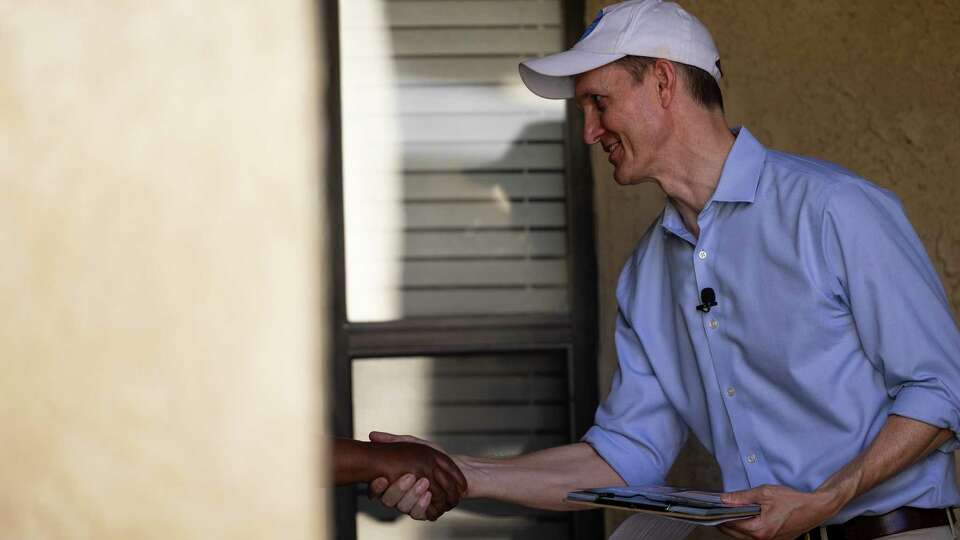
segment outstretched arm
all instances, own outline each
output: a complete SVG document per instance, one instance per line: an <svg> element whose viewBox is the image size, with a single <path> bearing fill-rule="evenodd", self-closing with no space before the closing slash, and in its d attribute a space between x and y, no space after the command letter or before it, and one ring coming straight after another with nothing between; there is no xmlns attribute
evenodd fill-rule
<svg viewBox="0 0 960 540"><path fill-rule="evenodd" d="M812 493L803 493L781 486L764 486L744 491L726 494L723 499L728 504L761 504L761 515L752 519L728 523L720 528L725 533L739 539L778 539L795 538L804 532L820 525L838 512L850 501L924 458L952 437L952 432L906 417L891 415L872 443L861 453L827 480Z"/></svg>
<svg viewBox="0 0 960 540"><path fill-rule="evenodd" d="M587 443L577 443L544 450L512 458L477 458L466 456L453 456L453 459L465 474L468 486L466 498L488 498L538 508L554 510L578 510L584 507L565 502L567 492L578 489L625 484L619 475ZM371 494L386 504L402 495L406 490L394 483L379 479L371 484ZM425 442L413 437L393 435L375 432L371 434L371 440L390 441Z"/></svg>
<svg viewBox="0 0 960 540"><path fill-rule="evenodd" d="M377 476L373 474L372 465L375 461L370 443L366 443L350 439L335 438L333 442L334 481L336 486L370 481Z"/></svg>

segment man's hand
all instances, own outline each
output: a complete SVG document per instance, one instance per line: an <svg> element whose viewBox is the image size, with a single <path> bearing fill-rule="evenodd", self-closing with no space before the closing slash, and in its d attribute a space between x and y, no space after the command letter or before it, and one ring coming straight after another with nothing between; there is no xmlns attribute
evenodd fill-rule
<svg viewBox="0 0 960 540"><path fill-rule="evenodd" d="M838 509L832 497L821 493L803 493L786 487L773 485L765 485L753 489L722 494L722 503L733 505L758 504L761 508L761 514L757 517L725 523L719 527L724 534L743 540L784 540L796 538L805 532L820 525L835 514Z"/></svg>
<svg viewBox="0 0 960 540"><path fill-rule="evenodd" d="M803 493L781 486L761 486L757 488L723 495L723 502L729 504L760 504L762 514L755 518L726 523L720 527L723 532L735 538L765 540L794 538L831 518L850 501L927 456L955 435L952 431L899 415L890 415L878 434L869 447L825 481L812 493Z"/></svg>
<svg viewBox="0 0 960 540"><path fill-rule="evenodd" d="M438 447L415 437L394 435L378 432L370 432L370 439L376 452L377 476L369 485L370 498L379 500L382 504L408 514L415 519L435 520L458 504L467 491L467 482L458 466Z"/></svg>

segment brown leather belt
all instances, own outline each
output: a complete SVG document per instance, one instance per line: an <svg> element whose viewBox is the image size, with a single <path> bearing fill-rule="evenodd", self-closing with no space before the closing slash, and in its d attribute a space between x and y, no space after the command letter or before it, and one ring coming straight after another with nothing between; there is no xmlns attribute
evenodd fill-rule
<svg viewBox="0 0 960 540"><path fill-rule="evenodd" d="M885 514L870 516L859 516L841 524L826 526L828 540L871 540L880 537L918 529L945 526L950 524L947 513L950 509L925 509L909 507L902 507ZM819 528L808 531L797 540L821 540Z"/></svg>

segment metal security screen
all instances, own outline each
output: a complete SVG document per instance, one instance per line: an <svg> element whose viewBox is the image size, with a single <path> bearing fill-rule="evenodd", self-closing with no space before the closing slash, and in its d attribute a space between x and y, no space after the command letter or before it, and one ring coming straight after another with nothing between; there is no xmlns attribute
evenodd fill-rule
<svg viewBox="0 0 960 540"><path fill-rule="evenodd" d="M563 43L560 2L535 0L415 1L352 0L340 2L343 129L343 182L348 320L355 321L386 321L421 316L534 313L562 313L568 310L563 139L565 118L564 102L543 100L529 93L516 75L519 60L559 50Z"/></svg>
<svg viewBox="0 0 960 540"><path fill-rule="evenodd" d="M596 403L596 279L592 230L592 176L580 135L581 120L569 103L539 99L523 86L516 69L521 59L556 52L583 32L583 2L574 0L340 0L332 3L331 77L337 84L332 98L330 212L333 277L335 434L364 440L371 428L430 437L455 453L507 456L574 441L589 427ZM601 538L603 517L597 511L552 514L484 501L467 501L436 523L422 525L371 504L351 486L336 490L337 538Z"/></svg>

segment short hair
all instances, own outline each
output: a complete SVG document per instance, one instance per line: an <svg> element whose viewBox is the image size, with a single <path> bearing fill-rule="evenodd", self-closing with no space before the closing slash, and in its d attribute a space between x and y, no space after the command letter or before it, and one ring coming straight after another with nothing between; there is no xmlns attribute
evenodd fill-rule
<svg viewBox="0 0 960 540"><path fill-rule="evenodd" d="M719 108L722 112L724 109L722 94L716 79L710 74L701 68L677 62L672 62L691 95L696 102L707 109ZM657 59L650 57L628 55L614 62L624 68L638 82L642 81L648 67L654 64Z"/></svg>

